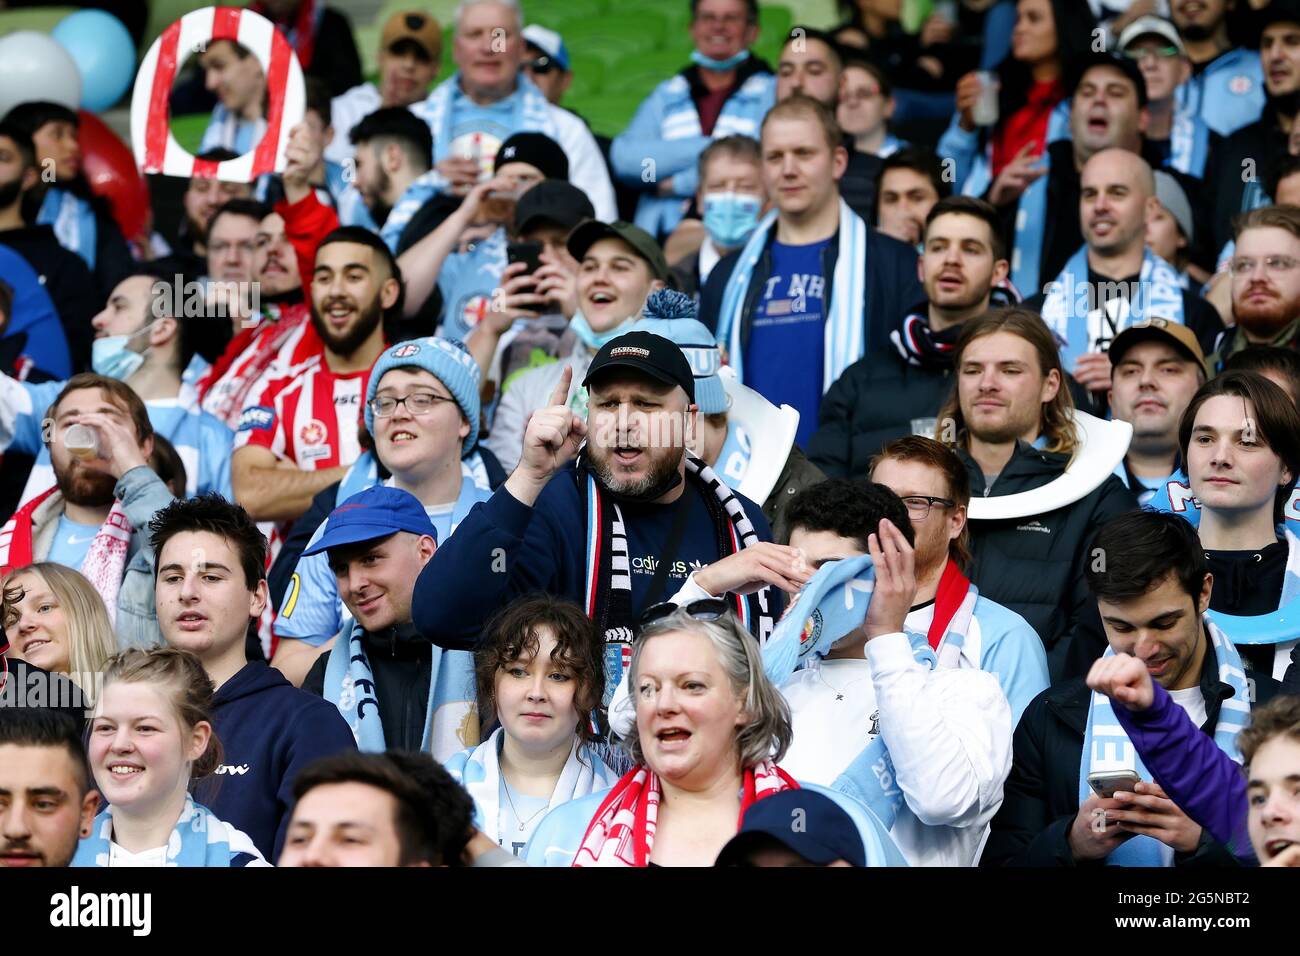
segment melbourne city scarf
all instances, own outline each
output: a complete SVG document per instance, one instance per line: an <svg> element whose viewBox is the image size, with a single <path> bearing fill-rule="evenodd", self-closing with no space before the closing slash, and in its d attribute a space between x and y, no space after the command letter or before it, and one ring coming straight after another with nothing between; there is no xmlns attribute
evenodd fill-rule
<svg viewBox="0 0 1300 956"><path fill-rule="evenodd" d="M864 318L868 236L867 224L841 198L838 234L838 251L824 329L825 357L823 372L823 392L849 367L863 356L867 347ZM728 362L735 369L738 379L743 382L744 311L756 265L765 252L777 214L775 209L762 219L743 249L724 290L717 328L717 342L728 350Z"/></svg>
<svg viewBox="0 0 1300 956"><path fill-rule="evenodd" d="M599 483L587 465L585 450L577 462L576 473L581 504L586 520L585 611L595 623L605 651L606 705L631 658L634 619L631 601L631 573L623 513L615 499ZM758 542L758 538L741 502L712 469L694 456L686 454L686 481L696 487L713 519L720 559ZM766 587L749 596L732 595L740 622L762 643L772 629Z"/></svg>
<svg viewBox="0 0 1300 956"><path fill-rule="evenodd" d="M1148 248L1144 249L1143 261L1136 287L1131 295L1103 296L1107 282L1090 283L1086 245L1073 254L1060 275L1049 285L1041 313L1043 319L1061 344L1061 358L1067 368L1072 368L1076 359L1082 354L1105 350L1111 340L1125 328L1149 318L1163 318L1182 325L1185 320L1181 287L1176 270Z"/></svg>
<svg viewBox="0 0 1300 956"><path fill-rule="evenodd" d="M645 765L635 768L620 779L604 800L591 821L572 864L576 867L605 866L646 867L652 854L657 820L657 813L662 791L658 776ZM770 759L744 770L740 815L737 831L747 809L756 801L788 789L799 789L799 784Z"/></svg>
<svg viewBox="0 0 1300 956"><path fill-rule="evenodd" d="M1207 124L1197 116L1185 110L1175 110L1170 133L1170 152L1165 164L1167 168L1199 178L1203 177L1208 156L1210 130Z"/></svg>
<svg viewBox="0 0 1300 956"><path fill-rule="evenodd" d="M1090 772L1132 770L1149 782L1152 778L1113 711L1111 699L1102 693L1092 692L1079 776L1079 803L1088 800L1090 789L1087 779ZM1242 760L1235 740L1250 716L1250 698L1247 682L1238 653L1232 643L1208 617L1203 623L1218 665L1219 680L1232 688L1233 694L1221 704L1214 735L1217 747L1239 764ZM1107 866L1172 866L1174 850L1151 837L1138 834L1117 847L1107 858ZM1108 647L1104 656L1113 657L1115 652Z"/></svg>
<svg viewBox="0 0 1300 956"><path fill-rule="evenodd" d="M501 770L499 756L505 730L499 727L488 739L475 748L458 753L446 761L446 767L453 778L465 788L475 802L475 826L491 839L499 843L509 835L499 831ZM617 779L612 771L575 735L570 753L550 798L548 812L564 803L611 787Z"/></svg>
<svg viewBox="0 0 1300 956"><path fill-rule="evenodd" d="M269 865L246 834L221 820L187 793L185 804L167 844L166 866L183 867L237 867ZM106 867L110 865L112 831L111 809L107 808L95 816L90 837L81 838L70 867Z"/></svg>
<svg viewBox="0 0 1300 956"><path fill-rule="evenodd" d="M1292 649L1300 638L1300 538L1288 527L1283 531L1288 547L1288 551L1281 594L1277 610L1270 614L1241 616L1212 611L1206 615L1228 634L1234 644L1254 646L1263 645L1277 645L1275 660L1285 668L1289 662Z"/></svg>
<svg viewBox="0 0 1300 956"><path fill-rule="evenodd" d="M432 654L428 696L420 749L440 761L446 760L477 740L478 728L474 695L474 660L470 652L446 650L431 644ZM361 752L382 753L387 749L378 706L377 691L365 646L363 627L354 623L348 638L337 638L327 659L323 696L337 707L351 729Z"/></svg>
<svg viewBox="0 0 1300 956"><path fill-rule="evenodd" d="M436 87L426 100L412 107L412 111L429 125L433 133L435 165L449 156L454 137L453 130L454 97L460 90L460 76L458 71ZM517 79L510 130L515 133L527 131L539 132L557 140L557 134L551 115L551 106L538 87L520 73Z"/></svg>
<svg viewBox="0 0 1300 956"><path fill-rule="evenodd" d="M105 604L110 621L116 621L117 599L128 561L132 528L121 502L115 499L107 518L95 536L79 570L100 595ZM55 487L28 501L0 530L0 577L36 561L34 534L38 526L50 521L56 522L62 510L62 496Z"/></svg>
<svg viewBox="0 0 1300 956"><path fill-rule="evenodd" d="M45 195L37 215L37 225L51 225L60 245L82 258L92 273L96 267L97 223L91 203L66 190L51 187Z"/></svg>
<svg viewBox="0 0 1300 956"><path fill-rule="evenodd" d="M431 169L416 179L409 185L390 212L380 232L381 238L393 254L397 254L399 243L403 233L415 215L440 189L443 182L436 169Z"/></svg>

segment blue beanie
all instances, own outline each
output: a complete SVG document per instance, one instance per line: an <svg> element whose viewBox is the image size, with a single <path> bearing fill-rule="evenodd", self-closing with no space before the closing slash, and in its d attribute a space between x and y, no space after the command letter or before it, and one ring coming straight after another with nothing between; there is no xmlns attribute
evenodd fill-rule
<svg viewBox="0 0 1300 956"><path fill-rule="evenodd" d="M451 393L469 423L469 431L463 442L462 457L470 452L478 438L480 415L480 372L474 359L459 342L439 337L428 337L398 343L385 350L372 367L368 383L364 413L367 430L374 435L374 415L370 407L385 373L393 369L406 367L422 369L434 375Z"/></svg>
<svg viewBox="0 0 1300 956"><path fill-rule="evenodd" d="M696 318L697 310L693 298L678 291L665 289L653 292L647 299L642 318L632 327L636 330L649 332L670 340L680 348L690 364L694 379L696 404L702 414L715 414L727 412L729 402L718 371L722 364L721 355L714 335Z"/></svg>

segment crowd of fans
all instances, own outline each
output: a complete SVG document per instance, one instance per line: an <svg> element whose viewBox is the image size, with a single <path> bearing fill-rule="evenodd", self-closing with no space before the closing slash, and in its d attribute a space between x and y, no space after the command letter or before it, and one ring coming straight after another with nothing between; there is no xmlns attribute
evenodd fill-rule
<svg viewBox="0 0 1300 956"><path fill-rule="evenodd" d="M602 138L562 104L576 65L561 34L529 22L518 0L462 0L447 52L440 22L414 4L382 24L376 80L365 82L347 16L320 3L270 0L251 6L284 30L307 73L306 109L279 171L246 183L211 179L217 164L253 149L273 113L262 63L234 39L207 43L173 96L216 100L175 234L124 236L84 176L76 111L34 98L0 118L0 680L0 866L1071 866L1300 866L1300 1L1290 0L960 0L903 30L899 0L855 0L834 31L794 26L773 65L756 55L756 0L689 0L692 62L656 86L619 136ZM434 86L445 55L457 70Z"/></svg>

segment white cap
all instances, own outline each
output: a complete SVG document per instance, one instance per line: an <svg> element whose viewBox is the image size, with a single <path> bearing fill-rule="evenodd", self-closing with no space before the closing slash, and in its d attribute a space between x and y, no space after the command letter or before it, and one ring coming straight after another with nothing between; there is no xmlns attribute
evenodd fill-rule
<svg viewBox="0 0 1300 956"><path fill-rule="evenodd" d="M1122 31L1118 39L1117 49L1122 52L1139 37L1150 35L1156 35L1168 40L1170 44L1177 48L1181 55L1186 55L1185 45L1174 24L1169 20L1152 15L1144 15L1133 22Z"/></svg>

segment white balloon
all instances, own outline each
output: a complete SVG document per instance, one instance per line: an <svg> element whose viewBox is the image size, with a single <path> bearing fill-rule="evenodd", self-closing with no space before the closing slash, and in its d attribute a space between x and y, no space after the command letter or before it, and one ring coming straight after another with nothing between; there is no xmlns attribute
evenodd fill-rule
<svg viewBox="0 0 1300 956"><path fill-rule="evenodd" d="M81 78L76 63L65 49L49 35L29 30L22 30L0 38L0 118L19 103L37 100L58 103L76 111L81 102Z"/></svg>

